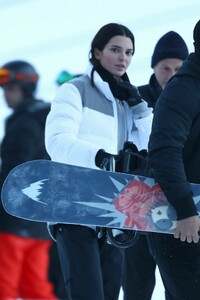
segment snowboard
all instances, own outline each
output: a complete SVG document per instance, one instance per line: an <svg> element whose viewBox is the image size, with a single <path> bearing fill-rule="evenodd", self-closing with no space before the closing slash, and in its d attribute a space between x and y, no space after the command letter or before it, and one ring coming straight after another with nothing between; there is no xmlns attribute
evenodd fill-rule
<svg viewBox="0 0 200 300"><path fill-rule="evenodd" d="M2 202L5 210L12 215L24 219L43 222L73 224L135 230L140 231L168 233L172 234L176 227L176 213L165 197L159 185L151 178L130 174L113 172L86 168L45 160L34 160L19 165L12 170L7 177L3 185L2 192ZM191 184L194 196L193 196L199 212L200 210L200 185L196 184Z"/></svg>

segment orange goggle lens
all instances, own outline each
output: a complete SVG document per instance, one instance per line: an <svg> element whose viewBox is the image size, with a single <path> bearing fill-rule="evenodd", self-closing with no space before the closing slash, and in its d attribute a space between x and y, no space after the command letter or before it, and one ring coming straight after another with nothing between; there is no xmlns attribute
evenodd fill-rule
<svg viewBox="0 0 200 300"><path fill-rule="evenodd" d="M10 80L10 71L6 69L0 68L0 85L7 84Z"/></svg>
<svg viewBox="0 0 200 300"><path fill-rule="evenodd" d="M21 73L14 73L8 70L9 69L0 68L0 85L4 85L9 83L11 81L15 80L19 81L23 81L33 83L37 82L38 78L38 75L36 74L31 74L33 75Z"/></svg>

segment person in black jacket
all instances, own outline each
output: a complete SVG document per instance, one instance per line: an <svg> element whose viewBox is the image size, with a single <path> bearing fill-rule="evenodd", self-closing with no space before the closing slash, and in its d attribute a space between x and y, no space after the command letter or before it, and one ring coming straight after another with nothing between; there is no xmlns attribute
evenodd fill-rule
<svg viewBox="0 0 200 300"><path fill-rule="evenodd" d="M158 98L169 80L180 68L185 60L187 59L189 52L186 44L182 37L177 33L173 31L169 31L160 38L157 43L154 50L151 61L151 66L154 72L151 76L148 84L140 86L138 88L142 98L148 103L148 106L154 109ZM123 291L124 289L124 300L150 300L155 286L155 271L156 265L154 259L150 253L146 236L140 234L139 239L136 244L132 247L125 249L124 270Z"/></svg>
<svg viewBox="0 0 200 300"><path fill-rule="evenodd" d="M3 90L3 95L8 106L12 109L12 114L6 119L5 135L2 141L1 150L0 189L9 172L16 166L26 161L38 159L49 159L44 144L44 129L46 118L50 108L50 104L41 100L36 100L34 96L39 76L33 66L27 62L18 60L6 63L0 69L0 85ZM1 203L0 211L0 300L21 298L26 299L57 299L53 292L53 286L48 280L49 254L51 243L46 224L22 220L6 213Z"/></svg>
<svg viewBox="0 0 200 300"><path fill-rule="evenodd" d="M194 43L194 53L191 53L180 69L167 85L158 100L155 110L149 146L149 150L147 162L148 167L147 172L148 176L153 177L160 185L168 200L175 209L177 216L177 225L174 235L160 234L148 234L148 240L151 252L160 270L161 275L167 294L169 300L200 300L200 244L199 240L200 222L196 205L193 200L193 195L190 184L192 182L200 185L200 111L200 19L195 26L193 31Z"/></svg>

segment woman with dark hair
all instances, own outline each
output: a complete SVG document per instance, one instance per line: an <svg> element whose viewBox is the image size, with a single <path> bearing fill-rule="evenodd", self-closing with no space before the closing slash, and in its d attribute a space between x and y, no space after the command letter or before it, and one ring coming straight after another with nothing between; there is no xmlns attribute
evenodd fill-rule
<svg viewBox="0 0 200 300"><path fill-rule="evenodd" d="M100 168L109 169L109 163L111 158L119 153L126 141L132 141L141 149L147 147L147 137L151 128L152 112L138 94L136 88L130 84L126 71L131 62L135 49L134 36L128 28L119 24L111 23L102 27L98 32L91 43L90 58L90 64L86 74L63 84L59 89L52 104L51 111L47 117L45 142L48 153L53 161L97 169ZM105 236L98 238L95 228L73 225L56 224L52 227L56 240L65 282L68 299L97 300L109 299L116 300L118 299L122 278L123 254L122 250L111 245L107 244Z"/></svg>

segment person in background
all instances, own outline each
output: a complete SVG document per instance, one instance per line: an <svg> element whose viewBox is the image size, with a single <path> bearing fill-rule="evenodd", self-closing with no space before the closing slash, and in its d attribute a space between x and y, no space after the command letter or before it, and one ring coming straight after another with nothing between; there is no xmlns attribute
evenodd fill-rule
<svg viewBox="0 0 200 300"><path fill-rule="evenodd" d="M160 234L149 234L148 239L150 250L159 268L168 299L171 300L180 300L185 299L192 300L196 300L200 299L200 244L199 240L200 220L196 206L194 202L192 189L190 183L200 184L200 170L199 166L200 160L200 81L200 19L196 24L193 31L194 45L194 52L190 54L179 70L168 83L159 98L155 109L151 135L149 143L147 162L147 172L148 176L153 177L160 185L169 203L174 207L177 217L177 224L174 235Z"/></svg>
<svg viewBox="0 0 200 300"><path fill-rule="evenodd" d="M155 46L151 61L151 66L154 71L150 78L149 83L138 87L140 93L143 99L147 102L150 107L155 108L156 103L159 96L170 79L179 70L183 63L183 61L187 59L189 52L186 44L182 37L177 33L173 31L169 31L160 38ZM149 250L147 239L145 234L140 234L139 238L136 244L132 247L125 249L124 268L124 277L123 282L124 300L150 300L155 286L155 272L156 264Z"/></svg>
<svg viewBox="0 0 200 300"><path fill-rule="evenodd" d="M140 93L145 101L147 101L149 106L154 108L158 98L160 94L171 77L179 70L182 65L183 61L187 59L189 53L188 48L185 42L181 36L177 33L173 31L169 31L160 38L155 46L153 54L151 60L151 66L153 69L153 73L150 78L149 83L138 87Z"/></svg>
<svg viewBox="0 0 200 300"><path fill-rule="evenodd" d="M50 104L41 100L37 100L34 95L36 90L39 77L34 67L26 61L16 60L4 64L0 69L0 85L3 90L3 95L8 106L12 111L11 115L6 119L5 135L2 141L1 148L0 190L4 181L9 172L16 166L29 160L42 159L49 159L44 144L44 129L46 118L50 108ZM52 300L57 299L53 292L53 287L48 279L49 257L49 250L51 246L51 241L46 224L42 223L23 220L12 216L5 212L1 203L0 208L0 300L24 298L22 299L47 299Z"/></svg>
<svg viewBox="0 0 200 300"><path fill-rule="evenodd" d="M64 84L59 88L51 107L51 110L47 118L45 134L46 148L52 160L59 162L96 169L101 168L110 171L110 161L123 148L125 141L132 141L138 136L142 141L142 134L149 130L152 119L152 111L137 93L137 89L130 84L128 76L126 72L132 60L135 50L135 42L133 34L126 26L115 23L110 23L103 26L96 34L91 43L90 58L90 64L86 73ZM108 244L104 234L99 239L95 228L76 225L55 224L52 229L53 234L56 240L67 291L68 300L80 299L85 300L118 300L120 288L122 283L123 265L123 250Z"/></svg>

